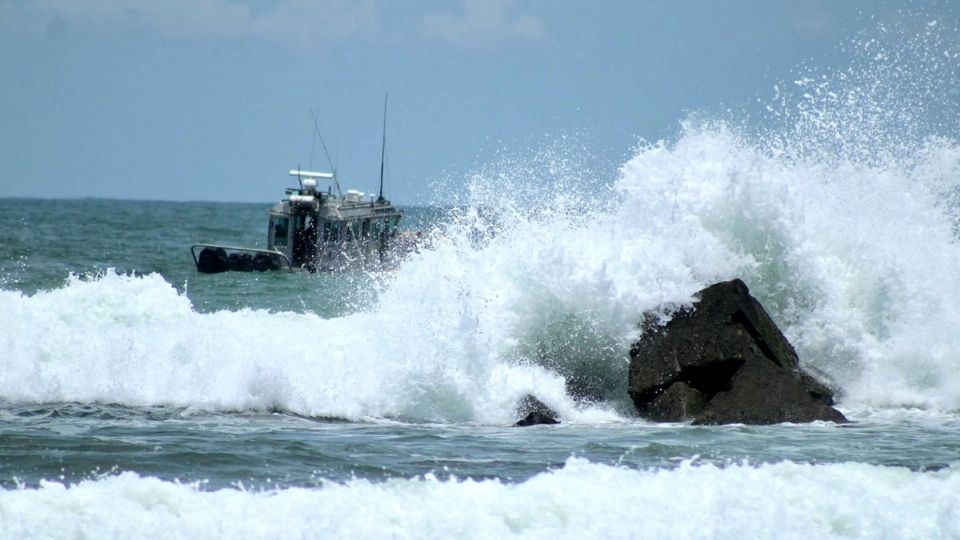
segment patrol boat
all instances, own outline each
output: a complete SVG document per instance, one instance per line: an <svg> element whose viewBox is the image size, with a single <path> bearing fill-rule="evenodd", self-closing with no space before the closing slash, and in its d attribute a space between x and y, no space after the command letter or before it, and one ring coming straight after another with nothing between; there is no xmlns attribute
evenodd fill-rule
<svg viewBox="0 0 960 540"><path fill-rule="evenodd" d="M341 194L335 175L331 173L298 170L290 170L290 175L297 178L300 187L286 189L286 197L268 211L267 249L260 249L210 244L193 244L191 251L197 270L203 273L216 273L228 271L263 271L274 270L315 272L319 270L336 271L354 268L369 268L383 265L392 259L391 246L397 239L399 222L404 213L383 197L382 192L376 198L353 189ZM318 180L331 183L326 190L318 190Z"/></svg>

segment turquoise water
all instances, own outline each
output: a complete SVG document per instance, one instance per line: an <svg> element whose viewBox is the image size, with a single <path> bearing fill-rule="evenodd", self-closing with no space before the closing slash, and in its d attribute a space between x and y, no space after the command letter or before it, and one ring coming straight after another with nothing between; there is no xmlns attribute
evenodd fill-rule
<svg viewBox="0 0 960 540"><path fill-rule="evenodd" d="M3 458L1 470L7 490L21 484L36 487L42 478L69 483L127 471L168 481L203 482L204 489L318 487L327 481L410 479L432 474L440 478L497 479L504 482L522 482L550 470L561 469L572 455L597 463L629 468L674 469L689 461L714 465L778 463L787 460L798 463L865 463L933 472L954 466L960 447L956 436L960 423L955 419L933 422L918 419L887 422L866 419L851 426L690 428L685 426L654 426L637 423L583 425L521 430L504 426L447 425L412 423L350 422L299 417L283 412L194 413L169 408L74 403L4 407Z"/></svg>

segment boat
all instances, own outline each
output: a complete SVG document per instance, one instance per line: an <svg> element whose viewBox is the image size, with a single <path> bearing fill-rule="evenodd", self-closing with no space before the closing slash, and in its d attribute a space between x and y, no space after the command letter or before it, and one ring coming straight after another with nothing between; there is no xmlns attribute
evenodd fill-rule
<svg viewBox="0 0 960 540"><path fill-rule="evenodd" d="M385 93L381 154L379 194L375 197L356 190L341 192L336 173L290 170L289 174L297 179L299 187L286 189L285 197L268 211L267 248L263 249L201 243L192 245L190 250L198 272L217 273L228 271L336 271L357 268L367 269L381 267L393 261L401 254L415 250L421 239L420 233L398 236L399 223L404 213L383 196L386 137L387 97ZM321 135L316 114L311 111L316 135L320 141L332 170L336 171ZM325 191L317 188L320 181L328 183Z"/></svg>
<svg viewBox="0 0 960 540"><path fill-rule="evenodd" d="M284 198L269 210L265 249L201 243L192 245L191 251L197 270L202 273L216 273L228 271L340 271L348 269L379 267L391 262L391 244L396 241L403 212L380 194L366 196L358 190L348 190L341 194L334 173L296 170L288 172L299 182L298 188L288 188ZM329 182L326 190L317 189L320 181Z"/></svg>

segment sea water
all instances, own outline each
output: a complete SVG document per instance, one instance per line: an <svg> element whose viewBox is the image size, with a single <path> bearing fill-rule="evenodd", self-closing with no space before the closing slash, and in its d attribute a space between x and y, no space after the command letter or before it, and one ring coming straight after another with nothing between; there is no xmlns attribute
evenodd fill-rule
<svg viewBox="0 0 960 540"><path fill-rule="evenodd" d="M90 200L0 200L0 538L960 538L960 249L957 207L960 153L956 132L958 48L935 24L885 42L857 37L848 69L798 68L797 80L778 83L762 114L691 115L671 140L640 144L610 178L583 166L577 145L550 139L540 150L505 156L464 177L456 204L407 209L409 228L428 231L431 242L389 271L330 274L251 273L197 274L187 248L197 242L263 246L267 205ZM803 364L839 386L839 407L853 423L714 427L648 423L636 417L626 393L628 351L644 312L667 319L703 286L736 277L744 280L794 344ZM561 425L514 428L516 402L531 393L558 412ZM571 382L594 398L578 401L566 391Z"/></svg>

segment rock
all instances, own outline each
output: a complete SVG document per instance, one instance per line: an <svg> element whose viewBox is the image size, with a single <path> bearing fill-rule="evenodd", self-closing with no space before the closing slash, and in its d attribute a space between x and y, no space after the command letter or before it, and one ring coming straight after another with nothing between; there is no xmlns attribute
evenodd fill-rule
<svg viewBox="0 0 960 540"><path fill-rule="evenodd" d="M696 424L809 422L816 420L847 422L842 414L832 408L833 392L829 387L801 369L796 352L757 300L753 298L743 281L735 280L713 285L699 292L693 308L680 310L667 325L660 326L647 319L641 338L632 347L629 374L629 394L641 415L656 421L674 421L691 420Z"/></svg>
<svg viewBox="0 0 960 540"><path fill-rule="evenodd" d="M748 362L734 375L730 391L717 393L693 423L704 425L733 423L756 424L768 424L786 422L798 423L825 420L841 423L848 421L843 415L828 405L818 400L795 378L783 376L783 371L770 362Z"/></svg>
<svg viewBox="0 0 960 540"><path fill-rule="evenodd" d="M656 421L676 421L697 416L702 412L706 405L706 396L702 393L682 381L677 381L672 384L662 393L656 396L646 407L646 414L649 419Z"/></svg>
<svg viewBox="0 0 960 540"><path fill-rule="evenodd" d="M556 419L557 413L533 396L528 394L519 402L516 415L523 418L514 424L515 427L522 427L541 424L559 424L560 422Z"/></svg>

